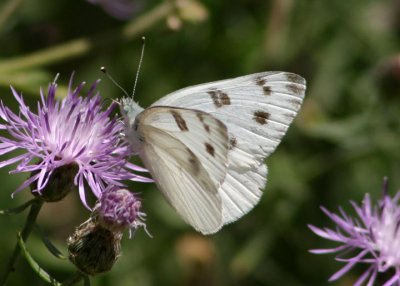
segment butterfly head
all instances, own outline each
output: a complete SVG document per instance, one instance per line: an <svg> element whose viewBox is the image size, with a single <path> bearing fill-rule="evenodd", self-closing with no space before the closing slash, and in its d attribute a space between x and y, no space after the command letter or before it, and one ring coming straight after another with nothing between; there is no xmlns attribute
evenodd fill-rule
<svg viewBox="0 0 400 286"><path fill-rule="evenodd" d="M137 131L138 121L135 121L137 117L144 109L139 106L131 97L125 97L120 100L120 111L123 116L125 125L125 135L130 144L133 153L139 152L141 144L140 138L138 136Z"/></svg>
<svg viewBox="0 0 400 286"><path fill-rule="evenodd" d="M121 99L120 104L120 108L121 114L123 115L125 122L129 125L127 126L132 126L134 123L135 119L138 114L144 110L144 109L137 104L132 98L128 97L125 97Z"/></svg>

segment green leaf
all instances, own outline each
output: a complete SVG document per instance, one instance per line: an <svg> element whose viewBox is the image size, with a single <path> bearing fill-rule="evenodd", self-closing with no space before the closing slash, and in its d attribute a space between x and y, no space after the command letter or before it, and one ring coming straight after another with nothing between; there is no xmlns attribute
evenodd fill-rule
<svg viewBox="0 0 400 286"><path fill-rule="evenodd" d="M21 251L26 260L31 267L38 275L40 277L45 281L50 284L52 285L61 286L61 285L56 279L51 276L42 268L39 265L32 257L28 251L27 252L26 246L21 236L21 233L18 233L18 243L21 249Z"/></svg>
<svg viewBox="0 0 400 286"><path fill-rule="evenodd" d="M38 225L35 225L35 231L38 233L47 249L57 258L64 260L68 259L67 258L66 256L62 254L62 252L58 250L50 240L45 236L43 231L42 231Z"/></svg>
<svg viewBox="0 0 400 286"><path fill-rule="evenodd" d="M20 206L15 208L3 210L0 210L0 215L6 215L17 214L23 211L33 203L36 199L35 197L34 199L32 199Z"/></svg>

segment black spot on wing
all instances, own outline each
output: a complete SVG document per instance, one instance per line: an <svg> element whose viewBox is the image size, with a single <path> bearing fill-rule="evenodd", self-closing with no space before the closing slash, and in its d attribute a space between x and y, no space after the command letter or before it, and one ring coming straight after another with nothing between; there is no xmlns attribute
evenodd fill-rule
<svg viewBox="0 0 400 286"><path fill-rule="evenodd" d="M292 94L300 96L304 91L304 87L301 85L295 83L291 83L286 86L286 87Z"/></svg>
<svg viewBox="0 0 400 286"><path fill-rule="evenodd" d="M264 95L268 96L271 95L272 91L271 86L264 86L263 89Z"/></svg>
<svg viewBox="0 0 400 286"><path fill-rule="evenodd" d="M220 100L223 106L224 105L229 105L231 104L229 96L225 93L221 93L220 96Z"/></svg>
<svg viewBox="0 0 400 286"><path fill-rule="evenodd" d="M260 86L262 88L264 95L268 96L272 94L271 93L272 91L271 86L265 85L267 84L267 80L266 79L262 77L257 77L255 81L256 85Z"/></svg>
<svg viewBox="0 0 400 286"><path fill-rule="evenodd" d="M259 86L264 86L266 83L266 79L262 77L258 77L257 79L256 77L256 84Z"/></svg>
<svg viewBox="0 0 400 286"><path fill-rule="evenodd" d="M230 105L231 103L230 99L227 93L222 92L221 90L215 89L216 90L211 90L207 92L210 96L213 101L214 105L218 108L219 108L225 105Z"/></svg>
<svg viewBox="0 0 400 286"><path fill-rule="evenodd" d="M270 115L269 113L262 111L256 111L255 110L253 119L258 123L262 125L266 124L268 119Z"/></svg>
<svg viewBox="0 0 400 286"><path fill-rule="evenodd" d="M201 122L204 123L204 117L202 112L197 111L196 114L196 115Z"/></svg>
<svg viewBox="0 0 400 286"><path fill-rule="evenodd" d="M170 111L173 116L178 127L181 131L187 131L189 130L187 126L186 122L178 111L174 110L172 110Z"/></svg>
<svg viewBox="0 0 400 286"><path fill-rule="evenodd" d="M286 76L288 81L294 83L305 85L305 79L300 76L296 74L291 73L287 73Z"/></svg>
<svg viewBox="0 0 400 286"><path fill-rule="evenodd" d="M207 133L210 133L210 126L204 122L204 118L203 114L204 113L198 112L196 114L198 118L202 124Z"/></svg>
<svg viewBox="0 0 400 286"><path fill-rule="evenodd" d="M215 151L214 147L210 144L209 143L205 143L205 145L207 153L214 157L215 155Z"/></svg>
<svg viewBox="0 0 400 286"><path fill-rule="evenodd" d="M197 175L200 171L200 163L195 154L188 148L186 148L187 151L189 155L188 161L189 161L191 168L193 172L193 173Z"/></svg>
<svg viewBox="0 0 400 286"><path fill-rule="evenodd" d="M229 142L229 150L231 150L236 147L237 143L237 139L233 136L231 136Z"/></svg>
<svg viewBox="0 0 400 286"><path fill-rule="evenodd" d="M223 106L222 105L219 101L217 94L218 93L214 90L209 91L208 93L213 101L215 106L219 108L219 107Z"/></svg>

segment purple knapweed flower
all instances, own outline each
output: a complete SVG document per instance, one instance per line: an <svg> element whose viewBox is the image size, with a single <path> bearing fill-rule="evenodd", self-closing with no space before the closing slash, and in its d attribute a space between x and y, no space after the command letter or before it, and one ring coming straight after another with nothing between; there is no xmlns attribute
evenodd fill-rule
<svg viewBox="0 0 400 286"><path fill-rule="evenodd" d="M137 8L138 4L138 0L86 0L90 3L100 5L107 13L116 18L122 20L126 20L130 18L134 13Z"/></svg>
<svg viewBox="0 0 400 286"><path fill-rule="evenodd" d="M371 200L369 194L366 194L361 205L351 202L352 205L358 216L354 218L349 216L339 207L340 215L329 212L326 208L322 208L323 212L336 224L336 229L323 228L323 229L310 225L309 226L314 233L324 238L341 243L342 245L329 249L319 249L311 250L311 252L316 254L333 253L339 253L335 260L346 263L346 265L330 277L330 281L338 280L341 277L357 264L365 264L370 266L367 269L359 278L354 285L359 286L365 282L369 286L375 285L376 280L380 274L385 273L387 277L382 284L383 286L400 285L400 207L399 203L400 195L399 191L393 198L388 195L385 186L383 197L375 206L371 206ZM351 258L344 258L343 254L355 253Z"/></svg>
<svg viewBox="0 0 400 286"><path fill-rule="evenodd" d="M71 190L71 186L78 189L81 200L85 206L89 208L85 194L85 186L89 186L95 196L100 199L102 193L110 185L124 187L123 180L130 180L147 182L152 180L136 175L131 171L145 171L145 169L127 162L130 152L127 143L120 138L123 131L122 123L115 119L111 119L108 117L117 104L111 104L106 111L102 111L101 97L94 91L98 82L93 84L85 97L79 96L85 83L80 84L73 90L71 86L72 82L71 78L67 97L62 100L55 100L57 85L54 81L49 85L47 96L40 90L41 101L38 102L36 114L24 103L23 97L12 88L12 92L19 105L19 114L14 113L0 101L0 118L5 122L0 125L1 130L8 132L10 138L0 136L0 156L19 149L19 154L9 159L0 161L0 168L18 162L17 168L9 173L29 172L31 175L13 194L25 188L30 186L33 194L50 197L49 193L61 192L62 187L66 185ZM53 201L56 199L49 199L46 201Z"/></svg>
<svg viewBox="0 0 400 286"><path fill-rule="evenodd" d="M141 202L136 195L125 189L118 189L114 188L103 192L101 197L95 207L94 211L98 219L100 225L109 230L115 232L120 232L126 229L133 230L135 231L138 227L142 227L147 228L144 222L146 214L141 211Z"/></svg>

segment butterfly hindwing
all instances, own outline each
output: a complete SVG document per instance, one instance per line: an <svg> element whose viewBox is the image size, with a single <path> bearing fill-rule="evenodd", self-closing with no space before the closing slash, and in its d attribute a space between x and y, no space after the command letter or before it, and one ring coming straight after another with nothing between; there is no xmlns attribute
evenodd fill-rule
<svg viewBox="0 0 400 286"><path fill-rule="evenodd" d="M134 126L132 131L141 142L141 147L138 152L146 167L151 173L158 186L170 203L185 220L197 230L205 234L216 232L223 226L223 219L221 198L218 190L225 178L227 170L227 157L229 145L226 126L218 119L202 111L189 109L159 106L148 108L138 115L135 121L136 131Z"/></svg>

